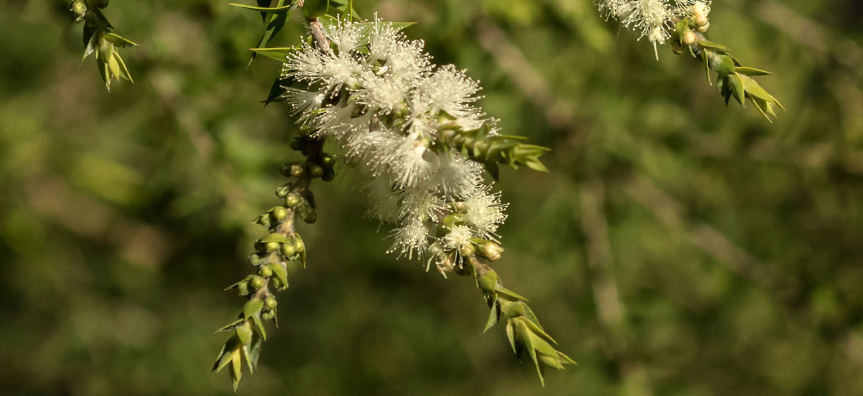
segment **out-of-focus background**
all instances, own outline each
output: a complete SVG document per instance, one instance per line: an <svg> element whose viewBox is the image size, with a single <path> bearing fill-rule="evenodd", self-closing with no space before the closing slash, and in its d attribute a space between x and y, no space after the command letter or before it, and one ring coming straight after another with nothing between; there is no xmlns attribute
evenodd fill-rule
<svg viewBox="0 0 863 396"><path fill-rule="evenodd" d="M599 18L590 0L389 0L354 2L362 16L420 22L406 31L409 38L422 39L438 63L455 63L484 85L482 105L504 130L555 149L545 160L552 173L504 171L498 186L511 205L501 233L507 252L495 266L507 286L527 296L547 329L580 365L549 374L542 389L530 364L518 365L500 326L482 335L488 312L471 280L425 272L420 264L385 254L387 229L362 217L350 174L333 183L315 183L320 221L300 228L308 244L309 268L291 272L291 288L280 294L280 326L265 344L258 373L243 378L239 394L353 395L863 395L863 4L858 0L716 0L709 37L731 47L743 63L777 73L759 81L789 109L771 126L752 107L725 106L698 63L662 47L658 63L648 42ZM261 105L281 65L259 58L247 70L248 52L263 31L260 15L211 0L112 1L105 13L120 33L143 47L121 51L137 84L120 83L107 93L91 58L82 63L81 25L68 21L65 1L5 0L0 15L0 390L5 395L231 395L229 376L208 372L225 336L212 332L233 318L243 300L221 289L251 271L245 259L263 229L248 221L274 204L280 162L297 159L286 144L296 131L283 104ZM295 21L272 45L296 45L303 30Z"/></svg>

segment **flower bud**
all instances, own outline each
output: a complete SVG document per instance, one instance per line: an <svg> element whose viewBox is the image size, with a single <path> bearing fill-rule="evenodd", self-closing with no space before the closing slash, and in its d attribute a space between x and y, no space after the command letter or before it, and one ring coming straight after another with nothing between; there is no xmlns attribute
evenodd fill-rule
<svg viewBox="0 0 863 396"><path fill-rule="evenodd" d="M79 0L74 0L70 6L70 11L73 15L78 20L86 14L88 10L87 5L83 1Z"/></svg>
<svg viewBox="0 0 863 396"><path fill-rule="evenodd" d="M259 276L253 276L249 283L250 286L255 289L259 289L263 287L266 283L265 279Z"/></svg>
<svg viewBox="0 0 863 396"><path fill-rule="evenodd" d="M322 177L322 181L329 182L327 181L331 181L335 178L336 172L331 169L326 169Z"/></svg>
<svg viewBox="0 0 863 396"><path fill-rule="evenodd" d="M704 15L700 14L695 17L693 21L695 25L699 27L706 26L709 22L708 18Z"/></svg>
<svg viewBox="0 0 863 396"><path fill-rule="evenodd" d="M482 245L482 255L491 262L496 261L500 259L501 255L504 250L500 245L494 242L489 241Z"/></svg>
<svg viewBox="0 0 863 396"><path fill-rule="evenodd" d="M321 162L322 166L326 169L331 169L334 167L335 163L336 162L334 158L328 154L322 154L321 157Z"/></svg>
<svg viewBox="0 0 863 396"><path fill-rule="evenodd" d="M319 165L315 164L310 164L308 167L308 171L309 175L313 178L319 178L323 176L324 172L324 168Z"/></svg>
<svg viewBox="0 0 863 396"><path fill-rule="evenodd" d="M682 40L685 45L690 45L695 44L697 38L695 34L695 33L690 30L687 30L684 34L682 38Z"/></svg>
<svg viewBox="0 0 863 396"><path fill-rule="evenodd" d="M466 257L472 256L475 252L475 249L472 244L468 243L466 243L459 248L459 252L461 256Z"/></svg>
<svg viewBox="0 0 863 396"><path fill-rule="evenodd" d="M281 249L280 252L286 259L292 256L296 253L296 250L294 246L290 244L286 243L285 243L281 245Z"/></svg>
<svg viewBox="0 0 863 396"><path fill-rule="evenodd" d="M285 197L285 204L288 208L292 208L299 204L302 200L302 199L299 195L294 193L291 193L286 196Z"/></svg>
<svg viewBox="0 0 863 396"><path fill-rule="evenodd" d="M279 243L275 242L269 242L264 245L265 250L268 251L268 252L277 250L279 247Z"/></svg>
<svg viewBox="0 0 863 396"><path fill-rule="evenodd" d="M270 295L266 297L264 301L264 305L269 309L273 309L277 306L277 302L275 297Z"/></svg>
<svg viewBox="0 0 863 396"><path fill-rule="evenodd" d="M262 266L259 270L258 274L263 277L266 278L272 277L273 273L272 269L268 266Z"/></svg>
<svg viewBox="0 0 863 396"><path fill-rule="evenodd" d="M285 207L279 206L272 210L272 215L277 221L281 221L285 219L287 217L288 213L287 209Z"/></svg>
<svg viewBox="0 0 863 396"><path fill-rule="evenodd" d="M274 276L271 280L273 284L273 287L277 290L283 290L286 286L279 278L275 277Z"/></svg>
<svg viewBox="0 0 863 396"><path fill-rule="evenodd" d="M275 192L275 195L280 198L284 198L288 195L290 191L290 187L286 186L282 186L278 188L277 188Z"/></svg>
<svg viewBox="0 0 863 396"><path fill-rule="evenodd" d="M293 240L293 246L296 252L301 252L305 250L305 246L303 240L298 237Z"/></svg>
<svg viewBox="0 0 863 396"><path fill-rule="evenodd" d="M304 139L300 138L301 137L296 137L292 139L291 140L289 144L290 148L295 151L298 151L302 149L304 145Z"/></svg>
<svg viewBox="0 0 863 396"><path fill-rule="evenodd" d="M264 258L263 258L257 254L253 254L249 256L249 262L253 265L260 265L264 263Z"/></svg>
<svg viewBox="0 0 863 396"><path fill-rule="evenodd" d="M294 166L298 164L294 163L283 163L280 168L280 172L283 176L287 177L291 177L291 171Z"/></svg>
<svg viewBox="0 0 863 396"><path fill-rule="evenodd" d="M697 30L698 31L702 33L706 32L709 28L710 27L710 23L708 22L707 24L698 27Z"/></svg>
<svg viewBox="0 0 863 396"><path fill-rule="evenodd" d="M305 174L303 167L298 164L295 164L290 167L290 175L294 177L301 177Z"/></svg>
<svg viewBox="0 0 863 396"><path fill-rule="evenodd" d="M305 222L310 224L316 222L317 216L315 211L308 202L304 202L297 207L297 212L299 215Z"/></svg>

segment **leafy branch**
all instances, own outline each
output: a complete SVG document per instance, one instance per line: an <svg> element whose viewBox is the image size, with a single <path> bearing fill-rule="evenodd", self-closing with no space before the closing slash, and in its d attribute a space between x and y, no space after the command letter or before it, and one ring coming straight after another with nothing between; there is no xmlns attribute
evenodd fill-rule
<svg viewBox="0 0 863 396"><path fill-rule="evenodd" d="M108 6L110 0L72 0L69 5L70 16L74 22L85 22L83 30L83 41L85 48L82 62L90 55L95 53L97 66L103 81L110 93L112 79L120 80L122 78L134 83L128 69L119 52L118 48L135 47L139 45L112 32L114 28L100 10Z"/></svg>

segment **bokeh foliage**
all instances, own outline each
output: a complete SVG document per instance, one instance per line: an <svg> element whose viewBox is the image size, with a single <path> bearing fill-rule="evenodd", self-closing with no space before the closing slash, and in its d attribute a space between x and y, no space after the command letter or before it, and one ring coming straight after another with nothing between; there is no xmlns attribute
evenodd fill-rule
<svg viewBox="0 0 863 396"><path fill-rule="evenodd" d="M544 325L580 366L549 376L541 389L530 366L518 366L501 332L482 333L487 312L469 279L442 279L413 262L384 255L386 231L363 219L349 173L339 182L318 186L319 222L301 229L311 258L280 301L280 328L271 334L258 370L238 391L308 395L530 395L666 395L863 394L863 244L863 8L857 0L714 1L710 34L752 65L777 73L762 83L789 111L771 126L754 111L726 106L704 79L700 65L667 52L656 63L652 47L598 18L589 0L388 0L355 3L361 15L420 22L406 31L411 38L422 38L438 63L455 63L484 84L482 105L505 130L555 150L543 159L551 173L501 171L500 187L510 204L508 223L500 230L508 252L494 267L509 286L528 296ZM280 162L292 159L286 143L296 132L282 104L260 105L281 67L263 57L246 69L252 45L261 39L261 16L209 0L111 1L111 21L142 46L124 56L137 84L121 84L108 94L92 67L80 67L80 26L68 22L66 1L6 1L0 14L0 93L0 283L0 385L6 395L230 394L229 380L207 372L222 339L210 333L236 312L234 296L221 290L250 270L243 263L260 231L248 221L271 206ZM300 23L290 23L270 45L294 46L302 33Z"/></svg>

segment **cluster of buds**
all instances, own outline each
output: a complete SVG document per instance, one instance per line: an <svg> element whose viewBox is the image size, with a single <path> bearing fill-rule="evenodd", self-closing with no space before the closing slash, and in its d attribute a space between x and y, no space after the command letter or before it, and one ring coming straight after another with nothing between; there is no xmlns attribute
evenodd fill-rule
<svg viewBox="0 0 863 396"><path fill-rule="evenodd" d="M717 86L726 103L733 97L744 107L747 98L767 121L772 122L771 116L776 119L774 106L784 108L775 97L766 92L752 77L772 74L765 71L749 67L743 67L739 61L730 54L730 49L723 45L707 40L704 35L710 27L710 1L691 0L598 0L597 5L603 17L621 20L623 25L641 33L641 38L646 36L653 45L658 59L657 44L664 44L671 38L672 51L679 55L688 51L693 57L703 62L709 82L712 86L710 71L718 73Z"/></svg>
<svg viewBox="0 0 863 396"><path fill-rule="evenodd" d="M118 81L122 78L134 83L128 69L117 49L139 45L114 33L114 29L101 10L108 6L110 0L72 0L69 5L70 18L76 23L84 20L83 39L85 49L83 58L86 59L90 54L95 54L98 70L109 92L113 78Z"/></svg>
<svg viewBox="0 0 863 396"><path fill-rule="evenodd" d="M697 2L692 6L686 9L686 14L678 20L672 35L672 50L677 54L682 54L688 51L694 58L698 59L703 63L708 82L712 84L710 71L717 73L717 86L726 103L733 97L745 108L747 98L768 122L772 122L771 116L776 119L775 106L784 109L781 103L757 83L752 77L772 74L763 70L744 66L730 53L730 49L723 45L707 40L703 34L711 25L707 16L710 9L701 2Z"/></svg>
<svg viewBox="0 0 863 396"><path fill-rule="evenodd" d="M262 322L271 321L278 325L276 292L288 289L288 263L296 263L304 268L306 264L306 248L302 238L294 228L295 220L300 219L307 223L314 223L317 218L314 196L309 189L310 180L317 178L327 181L333 180L335 160L332 156L321 151L322 142L301 135L291 142L291 147L305 156L306 160L301 163L289 163L282 166L281 173L292 180L275 189L275 195L284 201L256 218L251 222L267 227L269 233L254 243L255 252L249 256L249 263L255 267L255 272L224 290L234 290L247 300L237 320L217 331L233 333L223 347L213 368L216 372L231 364L230 373L235 390L242 375L242 361L245 360L251 373L256 367L262 344L266 339L266 331Z"/></svg>

